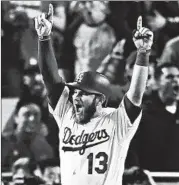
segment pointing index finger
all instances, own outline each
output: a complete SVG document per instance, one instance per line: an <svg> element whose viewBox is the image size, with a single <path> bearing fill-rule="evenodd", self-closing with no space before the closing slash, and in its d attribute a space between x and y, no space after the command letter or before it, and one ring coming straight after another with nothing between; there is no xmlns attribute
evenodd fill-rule
<svg viewBox="0 0 179 185"><path fill-rule="evenodd" d="M142 28L142 16L139 16L137 22L137 30L141 30L139 29Z"/></svg>

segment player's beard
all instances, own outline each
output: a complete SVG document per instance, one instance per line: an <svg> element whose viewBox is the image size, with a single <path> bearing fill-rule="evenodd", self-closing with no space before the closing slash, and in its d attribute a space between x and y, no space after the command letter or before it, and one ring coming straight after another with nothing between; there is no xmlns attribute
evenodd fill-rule
<svg viewBox="0 0 179 185"><path fill-rule="evenodd" d="M83 107L83 109L81 113L79 113L81 114L77 116L76 113L74 106L73 107L73 113L76 123L81 124L83 125L88 123L93 116L96 111L95 99L94 99L91 105L87 106L88 107Z"/></svg>

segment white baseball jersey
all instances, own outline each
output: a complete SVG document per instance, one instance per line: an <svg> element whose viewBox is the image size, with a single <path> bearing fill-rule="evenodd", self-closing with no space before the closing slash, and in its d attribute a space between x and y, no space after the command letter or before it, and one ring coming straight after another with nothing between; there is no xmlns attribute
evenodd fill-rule
<svg viewBox="0 0 179 185"><path fill-rule="evenodd" d="M111 108L104 108L101 113L100 116L92 118L88 123L84 125L78 124L75 122L73 113L72 112L72 104L68 100L69 94L69 90L66 86L56 106L52 113L57 122L60 129L59 138L60 138L59 151L60 149L61 171L61 175L62 185L122 185L122 177L124 169L124 164L129 144L137 129L139 122L141 118L141 113L132 125L127 115L124 105L123 100L117 109Z"/></svg>

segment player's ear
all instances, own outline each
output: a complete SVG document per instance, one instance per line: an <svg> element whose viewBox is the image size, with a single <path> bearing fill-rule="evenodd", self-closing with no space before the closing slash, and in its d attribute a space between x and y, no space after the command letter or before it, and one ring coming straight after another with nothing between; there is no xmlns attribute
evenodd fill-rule
<svg viewBox="0 0 179 185"><path fill-rule="evenodd" d="M97 107L100 103L101 105L105 102L106 98L105 95L101 94L103 95L97 95L96 100L96 105Z"/></svg>
<svg viewBox="0 0 179 185"><path fill-rule="evenodd" d="M106 96L102 94L101 96L101 100L102 104L106 101Z"/></svg>

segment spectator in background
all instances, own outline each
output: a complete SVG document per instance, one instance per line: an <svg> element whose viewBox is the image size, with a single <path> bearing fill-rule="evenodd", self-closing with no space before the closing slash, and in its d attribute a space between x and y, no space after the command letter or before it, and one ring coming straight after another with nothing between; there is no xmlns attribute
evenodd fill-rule
<svg viewBox="0 0 179 185"><path fill-rule="evenodd" d="M1 51L2 57L1 55L2 67L1 65L2 73L2 97L17 97L20 95L20 91L21 75L23 67L23 63L21 59L20 40L24 32L29 26L29 20L26 13L22 11L17 11L13 5L9 2L2 2L2 8L1 6L2 14L2 26L1 30L3 31L3 35L1 37Z"/></svg>
<svg viewBox="0 0 179 185"><path fill-rule="evenodd" d="M108 2L106 1L101 2L97 1L71 1L68 6L66 13L66 18L67 22L66 24L66 28L64 32L64 39L63 50L59 70L59 74L68 82L74 80L74 76L80 71L88 70L92 70L94 71L98 68L102 61L112 49L113 45L116 40L115 34L113 28L107 24L106 19L109 13ZM63 75L63 71L65 74L67 75Z"/></svg>
<svg viewBox="0 0 179 185"><path fill-rule="evenodd" d="M108 54L106 58L102 61L100 66L98 67L97 71L104 74L106 76L107 76L110 81L114 84L118 83L119 84L123 83L124 79L125 62L123 54L124 54L124 47L126 40L124 39L122 39L115 45L110 54Z"/></svg>
<svg viewBox="0 0 179 185"><path fill-rule="evenodd" d="M124 55L124 46L126 41L127 40L123 39L119 41L112 50L112 52L102 61L100 66L98 67L97 71L107 76L111 84L109 88L111 89L111 94L109 97L108 102L108 106L117 108L118 105L121 101L124 95L127 91L129 87L129 83L125 80L125 73L124 75L126 62Z"/></svg>
<svg viewBox="0 0 179 185"><path fill-rule="evenodd" d="M25 95L28 98L32 96L33 97L37 97L35 98L39 99L39 102L42 101L41 104L45 104L46 92L39 69L36 62L36 64L35 65L31 65L26 69L24 71L23 76L23 80L22 89L21 98L25 98Z"/></svg>
<svg viewBox="0 0 179 185"><path fill-rule="evenodd" d="M152 2L152 8L151 10L153 14L147 15L146 19L147 19L148 24L153 31L158 31L166 33L170 38L177 36L179 33L178 34L179 24L179 3L178 1L172 2L168 1L164 1L162 2Z"/></svg>
<svg viewBox="0 0 179 185"><path fill-rule="evenodd" d="M140 7L143 17L145 17L146 21L146 23L150 29L154 32L156 41L154 45L155 50L157 57L161 57L160 56L167 41L179 35L179 2L177 1L145 1L139 3Z"/></svg>
<svg viewBox="0 0 179 185"><path fill-rule="evenodd" d="M157 67L155 71L155 77L158 89L150 94L145 103L144 102L143 114L139 128L131 144L129 151L133 154L138 157L138 161L140 166L151 171L179 171L179 162L178 158L179 154L179 149L178 145L179 141L179 82L179 70L176 65L169 63L164 63Z"/></svg>
<svg viewBox="0 0 179 185"><path fill-rule="evenodd" d="M156 184L148 171L140 168L136 166L132 166L131 168L125 170L123 176L123 181L122 185L156 185Z"/></svg>
<svg viewBox="0 0 179 185"><path fill-rule="evenodd" d="M39 69L37 65L31 65L26 69L24 71L22 82L20 100L26 101L29 102L34 102L40 106L41 112L42 113L41 120L42 123L41 130L49 143L53 148L56 157L59 156L58 153L58 132L59 130L54 119L51 115L48 110L47 96L42 79L42 77L39 71ZM3 133L7 134L7 133L11 134L13 131L14 124L15 120L14 121L15 116L14 115L14 111L11 116L7 122L3 131ZM50 122L51 124L48 123Z"/></svg>
<svg viewBox="0 0 179 185"><path fill-rule="evenodd" d="M36 65L32 65L24 71L23 80L23 85L22 89L23 89L21 96L22 99L26 99L26 101L30 101L35 102L39 105L40 105L42 116L41 120L43 124L44 130L46 126L49 134L46 134L46 138L51 146L53 147L55 154L56 157L59 156L58 149L58 144L59 146L58 139L58 132L59 130L57 124L56 126L56 122L53 117L49 112L48 108L47 95L45 87L42 80L42 75L40 74L39 67Z"/></svg>
<svg viewBox="0 0 179 185"><path fill-rule="evenodd" d="M172 39L167 42L160 58L160 62L163 63L173 63L178 66L179 69L179 36L177 37L176 37Z"/></svg>
<svg viewBox="0 0 179 185"><path fill-rule="evenodd" d="M45 184L52 185L60 185L61 181L60 172L59 161L57 160L52 159L48 159L43 161L39 164L41 169L42 175L42 177L45 182Z"/></svg>
<svg viewBox="0 0 179 185"><path fill-rule="evenodd" d="M94 1L88 1L80 4L81 8L81 12L83 16L84 20L84 22L80 25L75 34L73 43L75 47L76 52L75 69L75 76L81 72L82 71L96 71L99 66L100 66L101 62L108 54L108 53L112 51L113 46L116 41L115 33L114 32L113 28L108 25L106 21L106 18L109 13L108 2L102 1L104 2Z"/></svg>
<svg viewBox="0 0 179 185"><path fill-rule="evenodd" d="M12 179L13 185L37 185L44 184L44 181L35 175L35 170L37 169L37 165L29 158L23 157L25 158L21 158L14 162L12 166Z"/></svg>
<svg viewBox="0 0 179 185"><path fill-rule="evenodd" d="M131 52L135 50L135 47L132 41L132 31L137 28L136 27L135 23L139 15L140 16L141 15L140 12L139 2L135 1L109 1L108 4L110 12L110 13L107 17L107 23L114 29L117 40L120 40L125 39L126 41L124 48L124 57L126 58Z"/></svg>
<svg viewBox="0 0 179 185"><path fill-rule="evenodd" d="M9 132L8 134L4 133L2 135L2 156L1 158L2 162L1 162L3 171L4 170L8 170L11 166L13 162L17 159L21 157L29 157L30 159L34 159L35 161L39 161L50 158L53 158L54 156L53 150L46 140L44 136L40 133L41 123L41 112L40 108L37 104L30 101L20 100L22 101L19 101L16 107L15 116L15 120L14 127L11 134Z"/></svg>
<svg viewBox="0 0 179 185"><path fill-rule="evenodd" d="M20 99L22 99L31 102L29 101L34 101L38 104L40 105L42 114L42 121L46 120L47 118L47 114L48 112L44 110L44 107L47 107L46 93L43 82L42 81L42 77L40 73L39 74L39 69L37 65L32 65L27 69L25 69L22 78L22 82L21 86ZM14 117L13 113L7 122L3 132L12 132L14 121Z"/></svg>

